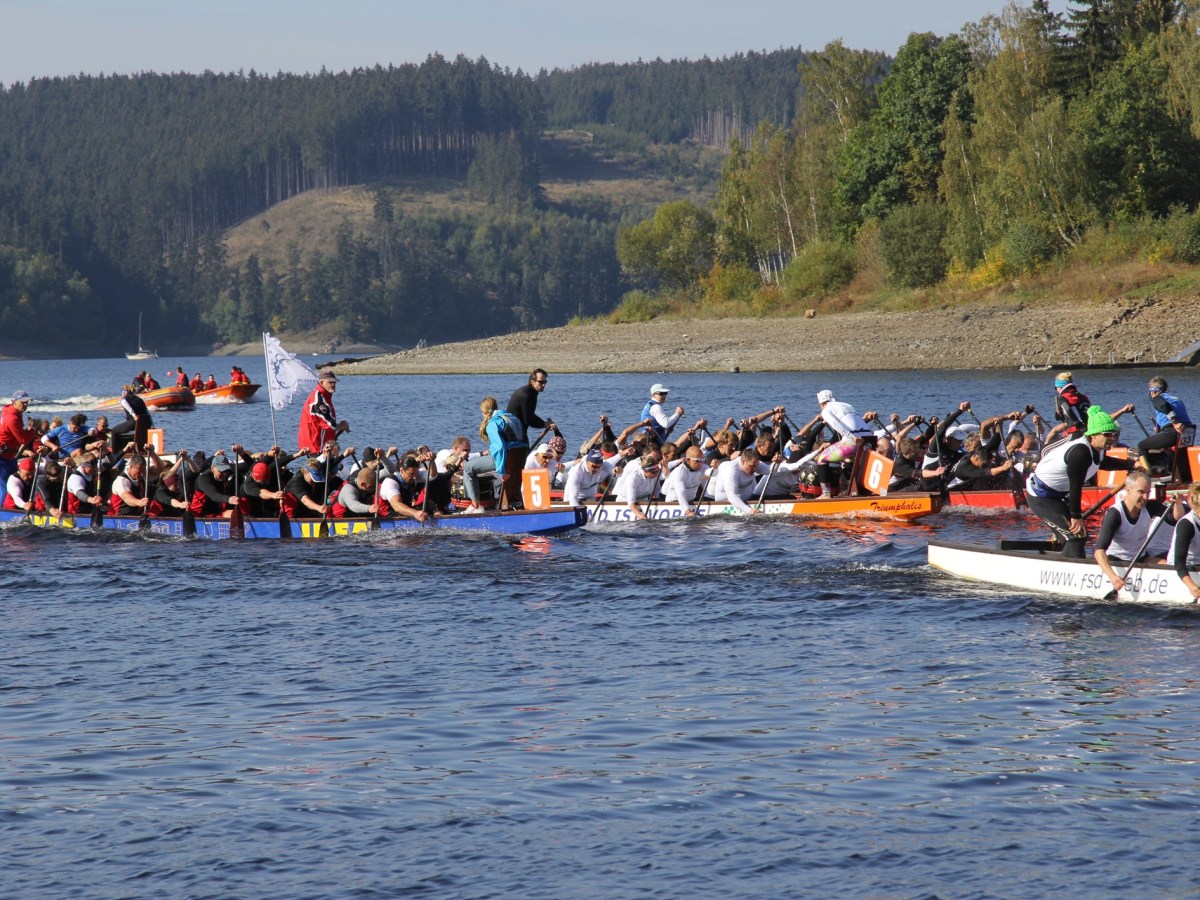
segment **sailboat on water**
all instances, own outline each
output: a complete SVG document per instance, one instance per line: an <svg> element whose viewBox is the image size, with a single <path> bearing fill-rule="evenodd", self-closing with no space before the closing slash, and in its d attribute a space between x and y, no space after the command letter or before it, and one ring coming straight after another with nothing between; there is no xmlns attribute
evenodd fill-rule
<svg viewBox="0 0 1200 900"><path fill-rule="evenodd" d="M129 360L146 360L159 358L156 351L146 350L142 344L142 314L139 312L138 339L138 348L137 352L126 352L125 356Z"/></svg>

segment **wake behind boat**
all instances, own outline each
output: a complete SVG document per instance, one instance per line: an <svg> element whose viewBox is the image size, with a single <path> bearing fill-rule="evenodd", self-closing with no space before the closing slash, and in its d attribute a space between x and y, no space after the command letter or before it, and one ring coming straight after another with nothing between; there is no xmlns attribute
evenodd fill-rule
<svg viewBox="0 0 1200 900"><path fill-rule="evenodd" d="M560 534L582 526L588 521L585 509L554 509L556 510L499 512L476 515L438 518L426 524L405 518L384 518L378 521L361 518L330 519L324 523L330 536L346 536L374 531L399 532L449 530L518 535L523 534L544 536ZM287 534L281 531L279 518L244 517L243 534L234 533L229 519L195 518L196 537L209 540L250 539L310 539L322 537L322 520L313 518L292 519L287 522L289 530ZM151 535L185 538L183 519L173 518L104 515L99 531L136 531L144 529ZM62 515L0 510L0 524L91 531L91 516Z"/></svg>
<svg viewBox="0 0 1200 900"><path fill-rule="evenodd" d="M999 541L994 548L970 544L938 541L928 543L928 565L960 578L1019 589L1089 600L1104 600L1111 590L1111 583L1093 558L1066 558L1054 549L1055 545L1042 541ZM1118 594L1116 601L1149 604L1194 605L1193 598L1171 566L1158 564L1135 565L1126 579L1127 587Z"/></svg>

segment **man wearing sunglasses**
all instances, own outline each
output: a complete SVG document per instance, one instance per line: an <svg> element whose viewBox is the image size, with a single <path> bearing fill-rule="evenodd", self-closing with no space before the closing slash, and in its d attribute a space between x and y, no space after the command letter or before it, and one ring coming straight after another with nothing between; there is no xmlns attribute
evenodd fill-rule
<svg viewBox="0 0 1200 900"><path fill-rule="evenodd" d="M538 415L536 410L539 394L546 389L548 375L544 369L538 368L529 374L528 382L512 393L506 411L516 417L524 426L524 433L517 436L524 440L526 445L524 449L514 448L514 470L518 471L523 468L529 452L530 428L541 429L553 427L553 419L542 420Z"/></svg>

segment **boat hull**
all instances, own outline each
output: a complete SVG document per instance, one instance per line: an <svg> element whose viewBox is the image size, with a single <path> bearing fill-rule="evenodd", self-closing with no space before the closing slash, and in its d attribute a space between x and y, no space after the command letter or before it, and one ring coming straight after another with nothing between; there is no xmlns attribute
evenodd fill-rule
<svg viewBox="0 0 1200 900"><path fill-rule="evenodd" d="M167 387L152 391L137 394L150 409L187 409L195 406L196 398L190 389L185 387ZM116 410L120 408L121 397L102 400L93 409L100 410Z"/></svg>
<svg viewBox="0 0 1200 900"><path fill-rule="evenodd" d="M1007 489L966 491L953 489L948 492L948 505L954 507L963 507L1005 510L1028 510L1023 492L1016 492ZM1089 509L1108 498L1098 509L1106 509L1112 502L1110 495L1113 489L1092 486L1082 488L1082 509Z"/></svg>
<svg viewBox="0 0 1200 900"><path fill-rule="evenodd" d="M258 384L241 383L218 386L216 389L197 391L194 395L197 400L230 400L244 402L252 398L259 388Z"/></svg>
<svg viewBox="0 0 1200 900"><path fill-rule="evenodd" d="M1070 559L1046 550L1044 542L1002 542L998 548L951 542L931 541L928 547L928 561L931 566L956 577L1023 590L1066 596L1087 600L1102 600L1111 592L1111 584L1093 558ZM1130 572L1126 587L1116 597L1119 602L1150 604L1193 605L1192 596L1169 565L1139 565ZM1125 564L1113 564L1118 573L1125 571Z"/></svg>
<svg viewBox="0 0 1200 900"><path fill-rule="evenodd" d="M432 524L423 525L411 519L383 519L377 524L368 519L332 519L327 522L329 536L347 536L377 530L395 532L442 530L467 531L507 534L555 535L580 527L586 523L586 511L564 508L560 510L506 512L436 518ZM0 510L0 524L26 524L34 526L86 531L92 529L90 516L61 516L35 513L27 517L21 512ZM244 539L280 539L281 535L278 518L247 518L244 522ZM232 539L229 519L196 518L196 538L214 540ZM150 517L148 531L156 536L184 537L182 519ZM319 538L322 521L318 519L292 519L290 523L290 536L295 539ZM108 531L139 531L141 517L104 516L102 528Z"/></svg>
<svg viewBox="0 0 1200 900"><path fill-rule="evenodd" d="M848 516L908 520L914 520L937 512L943 507L940 495L929 493L906 493L887 496L856 496L804 499L768 499L762 505L760 514L776 516L836 517ZM586 504L589 520L598 524L634 521L636 517L625 503L618 503L610 499L601 506L598 502ZM723 501L704 501L693 505L700 517L740 514L733 505ZM679 519L685 517L678 505L657 502L648 511L648 518L659 520ZM641 505L643 511L647 511L644 501Z"/></svg>

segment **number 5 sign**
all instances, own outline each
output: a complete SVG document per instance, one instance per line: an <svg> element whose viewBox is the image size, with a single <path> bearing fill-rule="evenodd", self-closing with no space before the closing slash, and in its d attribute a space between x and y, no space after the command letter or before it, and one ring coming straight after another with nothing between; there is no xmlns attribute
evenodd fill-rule
<svg viewBox="0 0 1200 900"><path fill-rule="evenodd" d="M861 470L861 486L872 493L882 496L886 496L893 469L893 461L884 455L869 449L866 453L866 459Z"/></svg>
<svg viewBox="0 0 1200 900"><path fill-rule="evenodd" d="M526 509L545 509L551 506L549 472L545 469L523 469L522 474L522 499Z"/></svg>

